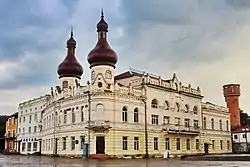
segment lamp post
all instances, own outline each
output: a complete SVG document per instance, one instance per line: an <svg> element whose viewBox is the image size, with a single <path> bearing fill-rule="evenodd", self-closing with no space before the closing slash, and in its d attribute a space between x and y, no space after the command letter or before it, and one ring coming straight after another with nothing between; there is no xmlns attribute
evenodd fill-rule
<svg viewBox="0 0 250 167"><path fill-rule="evenodd" d="M241 130L245 132L246 140L246 152L248 152L249 151L248 146L247 136L247 132L249 132L249 129L248 128L245 128Z"/></svg>
<svg viewBox="0 0 250 167"><path fill-rule="evenodd" d="M88 156L90 156L90 128L91 114L91 103L90 88L90 84L88 80L87 85L87 89L88 89L86 93L87 93L88 97Z"/></svg>
<svg viewBox="0 0 250 167"><path fill-rule="evenodd" d="M147 121L147 108L146 97L146 93L145 82L143 78L142 83L142 91L144 88L145 93L145 97L142 96L142 100L144 104L145 118L145 158L148 158L149 157L148 150L148 136Z"/></svg>

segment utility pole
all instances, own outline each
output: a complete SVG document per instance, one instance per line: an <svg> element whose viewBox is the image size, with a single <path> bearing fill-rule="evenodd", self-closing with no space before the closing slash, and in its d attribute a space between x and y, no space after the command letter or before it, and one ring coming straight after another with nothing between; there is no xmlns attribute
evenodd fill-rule
<svg viewBox="0 0 250 167"><path fill-rule="evenodd" d="M143 78L142 83L142 91L144 88L145 92L145 97L142 96L142 100L144 104L145 118L145 158L149 158L148 149L148 136L147 121L147 108L146 97L146 93L145 82Z"/></svg>
<svg viewBox="0 0 250 167"><path fill-rule="evenodd" d="M90 128L91 114L91 102L90 89L90 85L89 81L87 82L88 88L88 92L87 90L88 98L88 156L90 156Z"/></svg>

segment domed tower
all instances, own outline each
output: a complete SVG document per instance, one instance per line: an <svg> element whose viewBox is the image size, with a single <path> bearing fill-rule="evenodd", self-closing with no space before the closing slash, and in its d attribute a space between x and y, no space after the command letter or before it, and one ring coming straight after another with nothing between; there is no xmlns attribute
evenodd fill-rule
<svg viewBox="0 0 250 167"><path fill-rule="evenodd" d="M231 113L231 125L232 127L236 127L241 125L240 120L240 114L239 103L240 89L240 85L238 84L228 84L223 86L223 91L226 103L227 103L227 107L229 108L229 112Z"/></svg>
<svg viewBox="0 0 250 167"><path fill-rule="evenodd" d="M76 41L75 40L73 36L73 30L71 30L71 35L68 41L67 42L67 55L63 62L59 64L57 72L59 76L60 82L62 89L69 88L73 88L78 85L75 84L79 82L83 73L83 69L82 67L77 60L75 56Z"/></svg>
<svg viewBox="0 0 250 167"><path fill-rule="evenodd" d="M97 25L98 39L96 46L89 52L88 57L87 59L90 65L91 73L91 85L92 83L94 89L97 89L108 90L112 91L111 87L114 85L114 72L115 66L117 62L117 56L114 50L112 50L107 40L108 25L104 19L104 15L102 10L101 15L101 19Z"/></svg>

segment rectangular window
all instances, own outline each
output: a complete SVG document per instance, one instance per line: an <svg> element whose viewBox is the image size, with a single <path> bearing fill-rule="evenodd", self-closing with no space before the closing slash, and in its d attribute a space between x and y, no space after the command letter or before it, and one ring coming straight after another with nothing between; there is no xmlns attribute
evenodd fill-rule
<svg viewBox="0 0 250 167"><path fill-rule="evenodd" d="M16 130L12 130L12 137L15 137L16 136L15 131Z"/></svg>
<svg viewBox="0 0 250 167"><path fill-rule="evenodd" d="M23 118L23 122L25 122L25 115Z"/></svg>
<svg viewBox="0 0 250 167"><path fill-rule="evenodd" d="M212 148L214 151L215 147L215 140L212 140Z"/></svg>
<svg viewBox="0 0 250 167"><path fill-rule="evenodd" d="M23 134L25 134L25 128L23 128Z"/></svg>
<svg viewBox="0 0 250 167"><path fill-rule="evenodd" d="M67 122L67 112L68 111L64 110L64 124L68 123Z"/></svg>
<svg viewBox="0 0 250 167"><path fill-rule="evenodd" d="M75 112L73 107L72 110L72 123L75 123Z"/></svg>
<svg viewBox="0 0 250 167"><path fill-rule="evenodd" d="M27 148L28 146L27 151L31 151L31 142L28 142L27 146Z"/></svg>
<svg viewBox="0 0 250 167"><path fill-rule="evenodd" d="M82 106L81 109L81 122L83 122L85 117L84 112L84 106Z"/></svg>
<svg viewBox="0 0 250 167"><path fill-rule="evenodd" d="M135 109L134 112L134 123L138 123L139 121L139 113L137 109Z"/></svg>
<svg viewBox="0 0 250 167"><path fill-rule="evenodd" d="M127 122L128 121L127 116L127 111L123 111L122 114L122 122Z"/></svg>
<svg viewBox="0 0 250 167"><path fill-rule="evenodd" d="M134 150L139 150L139 137L134 137Z"/></svg>
<svg viewBox="0 0 250 167"><path fill-rule="evenodd" d="M199 123L198 120L194 120L194 127L197 128L199 127Z"/></svg>
<svg viewBox="0 0 250 167"><path fill-rule="evenodd" d="M184 122L185 127L189 128L190 126L190 119L185 119Z"/></svg>
<svg viewBox="0 0 250 167"><path fill-rule="evenodd" d="M238 139L238 135L236 133L234 136L234 139Z"/></svg>
<svg viewBox="0 0 250 167"><path fill-rule="evenodd" d="M37 127L35 125L34 127L34 132L36 132L37 131Z"/></svg>
<svg viewBox="0 0 250 167"><path fill-rule="evenodd" d="M29 127L29 133L31 133L31 127Z"/></svg>
<svg viewBox="0 0 250 167"><path fill-rule="evenodd" d="M166 150L170 150L170 142L169 138L165 138L165 148Z"/></svg>
<svg viewBox="0 0 250 167"><path fill-rule="evenodd" d="M123 137L122 140L123 138L122 145L123 150L128 150L128 137Z"/></svg>
<svg viewBox="0 0 250 167"><path fill-rule="evenodd" d="M81 141L81 149L83 149L83 145L85 142L85 137L83 136L80 137Z"/></svg>
<svg viewBox="0 0 250 167"><path fill-rule="evenodd" d="M34 119L34 121L37 121L37 114L35 114Z"/></svg>
<svg viewBox="0 0 250 167"><path fill-rule="evenodd" d="M37 151L37 142L33 142L33 151Z"/></svg>
<svg viewBox="0 0 250 167"><path fill-rule="evenodd" d="M223 140L221 140L220 143L221 150L223 150Z"/></svg>
<svg viewBox="0 0 250 167"><path fill-rule="evenodd" d="M66 137L63 137L62 140L62 150L66 150Z"/></svg>
<svg viewBox="0 0 250 167"><path fill-rule="evenodd" d="M177 138L176 141L176 149L178 150L182 149L181 148L180 138Z"/></svg>
<svg viewBox="0 0 250 167"><path fill-rule="evenodd" d="M246 138L246 134L243 134L243 138Z"/></svg>
<svg viewBox="0 0 250 167"><path fill-rule="evenodd" d="M29 118L29 123L31 123L32 117L32 115L30 115Z"/></svg>
<svg viewBox="0 0 250 167"><path fill-rule="evenodd" d="M160 116L156 115L151 115L151 123L154 125L158 125L158 117Z"/></svg>
<svg viewBox="0 0 250 167"><path fill-rule="evenodd" d="M156 137L154 137L154 150L158 150L159 149L158 146L158 138Z"/></svg>
<svg viewBox="0 0 250 167"><path fill-rule="evenodd" d="M163 116L163 124L169 124L170 122L170 117L168 116Z"/></svg>
<svg viewBox="0 0 250 167"><path fill-rule="evenodd" d="M199 150L199 139L196 139L196 150Z"/></svg>
<svg viewBox="0 0 250 167"><path fill-rule="evenodd" d="M73 135L71 138L71 149L74 150L75 150L75 143L76 145L75 137Z"/></svg>
<svg viewBox="0 0 250 167"><path fill-rule="evenodd" d="M25 151L26 143L22 143L22 151Z"/></svg>
<svg viewBox="0 0 250 167"><path fill-rule="evenodd" d="M186 149L189 150L190 150L190 139L186 139Z"/></svg>
<svg viewBox="0 0 250 167"><path fill-rule="evenodd" d="M229 151L230 147L230 141L227 141L227 148Z"/></svg>
<svg viewBox="0 0 250 167"><path fill-rule="evenodd" d="M175 118L175 123L178 127L180 124L180 118L176 117Z"/></svg>

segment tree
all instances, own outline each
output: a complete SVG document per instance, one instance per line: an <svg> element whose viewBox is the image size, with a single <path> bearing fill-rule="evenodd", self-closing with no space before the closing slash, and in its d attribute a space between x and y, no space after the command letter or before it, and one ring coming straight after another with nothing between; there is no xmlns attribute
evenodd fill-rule
<svg viewBox="0 0 250 167"><path fill-rule="evenodd" d="M250 125L248 123L248 119L249 117L247 113L244 113L244 111L240 109L240 117L241 125L243 126Z"/></svg>

